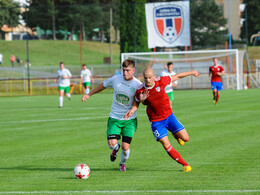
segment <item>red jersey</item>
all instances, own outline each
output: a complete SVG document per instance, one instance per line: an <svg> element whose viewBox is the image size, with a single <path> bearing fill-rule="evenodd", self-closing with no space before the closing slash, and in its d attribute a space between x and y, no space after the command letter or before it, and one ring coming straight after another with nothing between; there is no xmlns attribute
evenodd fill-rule
<svg viewBox="0 0 260 195"><path fill-rule="evenodd" d="M165 119L172 114L172 110L169 103L169 98L165 91L165 87L172 82L172 78L169 76L165 76L163 77L156 77L154 86L152 87L147 88L144 84L136 91L136 93L135 97L137 101L140 101L139 97L142 92L146 89L149 91L149 95L147 99L143 102L147 105L146 111L149 119L152 122L160 121Z"/></svg>
<svg viewBox="0 0 260 195"><path fill-rule="evenodd" d="M211 82L221 82L221 76L217 75L218 72L224 72L224 70L222 66L218 65L216 66L210 66L209 71L212 75L211 78Z"/></svg>

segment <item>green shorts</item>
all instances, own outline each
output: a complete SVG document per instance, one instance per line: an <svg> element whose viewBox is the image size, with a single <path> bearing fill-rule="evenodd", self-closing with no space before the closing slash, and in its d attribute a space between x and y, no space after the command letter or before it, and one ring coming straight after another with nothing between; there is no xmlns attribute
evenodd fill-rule
<svg viewBox="0 0 260 195"><path fill-rule="evenodd" d="M169 101L174 101L174 97L173 92L172 90L171 92L167 93L168 97L169 97Z"/></svg>
<svg viewBox="0 0 260 195"><path fill-rule="evenodd" d="M88 85L90 87L91 86L91 82L87 82L83 83L83 85L85 89Z"/></svg>
<svg viewBox="0 0 260 195"><path fill-rule="evenodd" d="M63 87L59 86L59 91L64 90L65 93L69 93L70 89L69 85L68 87Z"/></svg>
<svg viewBox="0 0 260 195"><path fill-rule="evenodd" d="M137 128L137 118L129 120L119 120L109 117L107 125L107 137L111 135L120 135L132 138Z"/></svg>

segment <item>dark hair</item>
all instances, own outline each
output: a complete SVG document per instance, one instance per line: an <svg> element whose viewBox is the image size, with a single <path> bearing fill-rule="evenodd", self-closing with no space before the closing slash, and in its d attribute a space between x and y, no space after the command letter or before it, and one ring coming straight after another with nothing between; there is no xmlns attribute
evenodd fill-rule
<svg viewBox="0 0 260 195"><path fill-rule="evenodd" d="M86 64L81 65L84 66L86 66Z"/></svg>
<svg viewBox="0 0 260 195"><path fill-rule="evenodd" d="M64 62L60 62L60 66L62 64L64 64Z"/></svg>
<svg viewBox="0 0 260 195"><path fill-rule="evenodd" d="M128 60L124 60L122 64L122 67L127 67L131 66L131 67L135 68L135 62L133 60L127 59Z"/></svg>
<svg viewBox="0 0 260 195"><path fill-rule="evenodd" d="M168 68L171 64L172 65L174 64L172 62L168 62L167 65Z"/></svg>

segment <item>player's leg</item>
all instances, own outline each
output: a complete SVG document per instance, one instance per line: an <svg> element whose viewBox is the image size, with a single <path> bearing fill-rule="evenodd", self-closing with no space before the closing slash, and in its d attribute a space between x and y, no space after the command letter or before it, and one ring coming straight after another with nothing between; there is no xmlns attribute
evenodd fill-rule
<svg viewBox="0 0 260 195"><path fill-rule="evenodd" d="M120 171L126 171L126 167L125 164L128 159L130 155L130 143L132 139L131 137L127 137L123 136L122 140L123 138L122 145L121 158L119 166Z"/></svg>
<svg viewBox="0 0 260 195"><path fill-rule="evenodd" d="M165 124L172 120L172 115L169 116L171 116L164 120L156 122L152 122L151 125L152 131L156 140L160 142L170 157L176 161L184 166L189 166L188 163L185 162L180 155L171 145L168 138L168 133L166 128L168 128Z"/></svg>
<svg viewBox="0 0 260 195"><path fill-rule="evenodd" d="M217 85L218 83L217 87L216 91L217 89L216 100L216 105L218 103L220 95L220 90L223 90L223 87L222 82L218 82Z"/></svg>
<svg viewBox="0 0 260 195"><path fill-rule="evenodd" d="M59 86L59 107L62 108L63 106L63 98L64 92L64 88Z"/></svg>
<svg viewBox="0 0 260 195"><path fill-rule="evenodd" d="M116 160L117 156L117 152L118 152L120 148L120 144L118 143L118 139L120 139L120 136L118 135L111 135L109 136L108 137L108 145L109 147L112 151L110 155L110 159L112 162ZM113 138L114 137L116 138Z"/></svg>
<svg viewBox="0 0 260 195"><path fill-rule="evenodd" d="M86 83L82 83L84 90L85 94L87 94L86 91Z"/></svg>
<svg viewBox="0 0 260 195"><path fill-rule="evenodd" d="M126 167L125 164L129 157L130 153L130 144L134 135L135 132L137 128L137 118L129 120L123 121L122 122L122 147L121 158L119 166L120 167L120 171L126 171Z"/></svg>
<svg viewBox="0 0 260 195"><path fill-rule="evenodd" d="M87 95L90 91L90 87L91 83L89 82L84 83L86 84L86 88L85 92Z"/></svg>
<svg viewBox="0 0 260 195"><path fill-rule="evenodd" d="M85 93L88 94L90 90L88 85L86 88L86 89Z"/></svg>
<svg viewBox="0 0 260 195"><path fill-rule="evenodd" d="M118 142L119 138L120 140L121 128L119 127L120 123L120 120L112 119L114 118L109 117L107 125L107 133L108 145L111 150L112 148L112 151L110 155L110 159L112 162L116 160L117 156L117 152L118 152L120 148L120 144Z"/></svg>
<svg viewBox="0 0 260 195"><path fill-rule="evenodd" d="M180 145L184 145L184 143L189 141L189 136L186 130L187 129L182 129L184 130L181 130L174 134L172 134L178 142Z"/></svg>
<svg viewBox="0 0 260 195"><path fill-rule="evenodd" d="M69 85L68 87L65 87L64 92L65 92L65 96L70 100L71 100L71 94L69 93L70 89Z"/></svg>
<svg viewBox="0 0 260 195"><path fill-rule="evenodd" d="M184 127L177 119L172 113L166 120L166 127L172 134L178 142L180 145L184 145L185 142L189 141L189 136L185 128Z"/></svg>
<svg viewBox="0 0 260 195"><path fill-rule="evenodd" d="M211 82L212 89L213 95L213 103L216 103L216 99L217 91L216 82Z"/></svg>
<svg viewBox="0 0 260 195"><path fill-rule="evenodd" d="M186 163L179 153L172 147L169 141L168 136L166 136L160 139L159 140L159 141L167 152L170 157L180 164L184 166L183 169L184 173L185 172L191 171L191 168L188 163Z"/></svg>
<svg viewBox="0 0 260 195"><path fill-rule="evenodd" d="M172 91L168 93L167 94L169 98L169 102L171 109L172 107L172 103L174 99L173 96L173 92Z"/></svg>

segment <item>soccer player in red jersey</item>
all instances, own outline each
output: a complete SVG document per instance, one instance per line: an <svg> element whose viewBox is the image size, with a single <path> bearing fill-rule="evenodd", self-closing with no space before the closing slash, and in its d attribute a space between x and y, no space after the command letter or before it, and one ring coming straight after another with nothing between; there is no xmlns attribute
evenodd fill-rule
<svg viewBox="0 0 260 195"><path fill-rule="evenodd" d="M211 84L213 92L213 103L217 104L219 99L220 94L219 91L222 90L223 90L222 79L221 81L221 76L225 74L224 70L222 66L218 64L218 60L217 58L213 58L214 65L209 67L209 76L211 79Z"/></svg>
<svg viewBox="0 0 260 195"><path fill-rule="evenodd" d="M170 156L179 163L183 165L183 171L188 172L192 170L188 163L185 162L181 156L172 146L169 141L168 136L168 131L170 131L177 141L182 145L181 142L186 142L189 140L189 136L186 130L183 125L179 122L173 114L172 110L169 104L169 98L165 91L165 87L169 84L177 80L185 77L191 75L199 78L199 73L195 70L193 71L185 72L170 76L155 77L154 72L151 68L146 68L143 74L145 83L141 85L139 89L136 92L135 101L130 111L127 112L125 116L126 119L132 115L136 111L138 107L140 102L147 106L146 110L149 120L151 124L152 131L157 141L159 141Z"/></svg>

